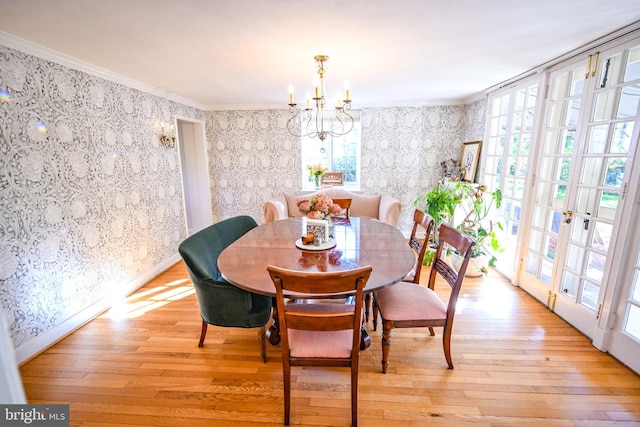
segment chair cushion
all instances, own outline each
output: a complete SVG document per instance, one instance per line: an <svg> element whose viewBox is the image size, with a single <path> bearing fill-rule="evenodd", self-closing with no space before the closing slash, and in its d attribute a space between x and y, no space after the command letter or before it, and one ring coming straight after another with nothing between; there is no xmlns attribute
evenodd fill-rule
<svg viewBox="0 0 640 427"><path fill-rule="evenodd" d="M439 320L446 319L446 314L447 308L437 295L428 287L412 283L402 282L376 292L376 299L382 317L387 320L397 321L408 320Z"/></svg>
<svg viewBox="0 0 640 427"><path fill-rule="evenodd" d="M329 331L310 331L304 330L288 329L290 356L295 357L350 358L353 341L353 330ZM349 304L323 303L325 304L312 303L308 304L290 304L286 306L288 310L311 312L353 312L354 306Z"/></svg>

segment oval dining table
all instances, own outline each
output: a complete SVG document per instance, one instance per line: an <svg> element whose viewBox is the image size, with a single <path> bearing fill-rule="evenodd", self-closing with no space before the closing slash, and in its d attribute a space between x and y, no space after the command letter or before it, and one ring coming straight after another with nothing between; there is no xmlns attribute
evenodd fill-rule
<svg viewBox="0 0 640 427"><path fill-rule="evenodd" d="M218 258L218 267L225 280L242 289L255 293L275 297L276 293L274 285L267 270L268 265L304 272L329 272L347 270L369 265L372 267L372 272L364 290L367 295L374 291L394 284L402 280L413 268L417 258L410 248L404 235L396 228L383 222L373 219L354 217L337 217L332 219L333 228L332 233L336 246L321 250L312 244L297 246L296 242L306 231L306 218L290 218L261 225L251 230L226 248ZM277 313L274 313L274 321L268 332L269 342L275 345L279 343L280 337L277 322ZM369 345L369 338L363 328L363 348ZM289 293L286 297L294 298L297 296Z"/></svg>

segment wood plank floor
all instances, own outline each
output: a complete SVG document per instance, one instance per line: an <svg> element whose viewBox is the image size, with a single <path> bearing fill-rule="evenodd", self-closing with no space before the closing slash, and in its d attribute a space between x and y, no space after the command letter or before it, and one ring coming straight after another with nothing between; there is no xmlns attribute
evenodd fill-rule
<svg viewBox="0 0 640 427"><path fill-rule="evenodd" d="M508 284L494 273L485 279L467 279L461 293L452 344L453 370L446 369L439 330L434 338L422 329L394 329L389 372L381 375L380 331L374 333L368 324L373 344L360 355L359 426L585 426L640 425L640 377L613 358L596 350L586 338L516 287ZM268 346L268 362L260 363L257 330L210 328L203 348L196 347L201 325L195 295L183 264L179 263L134 294L125 301L20 367L29 403L70 403L71 426L102 427L149 426L259 426L283 426L283 397L280 347ZM350 422L349 374L346 369L294 368L291 424L299 426L348 426Z"/></svg>

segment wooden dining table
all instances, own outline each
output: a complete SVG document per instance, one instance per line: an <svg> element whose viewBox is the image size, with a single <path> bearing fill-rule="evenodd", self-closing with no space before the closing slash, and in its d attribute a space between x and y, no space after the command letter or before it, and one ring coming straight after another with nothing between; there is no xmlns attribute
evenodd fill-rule
<svg viewBox="0 0 640 427"><path fill-rule="evenodd" d="M416 259L415 254L410 248L404 235L395 227L374 219L351 217L332 219L332 235L336 246L321 250L312 244L301 248L296 245L296 241L306 232L306 220L302 218L290 218L261 225L251 230L226 248L218 258L218 267L225 280L242 289L267 296L276 296L276 291L267 269L268 265L304 272L328 272L348 270L368 265L372 266L372 272L364 290L367 295L374 291L394 284L400 281L413 269ZM274 322L269 329L268 335L270 343L277 344L280 340L276 314L274 314ZM290 294L284 296L292 298L297 296Z"/></svg>

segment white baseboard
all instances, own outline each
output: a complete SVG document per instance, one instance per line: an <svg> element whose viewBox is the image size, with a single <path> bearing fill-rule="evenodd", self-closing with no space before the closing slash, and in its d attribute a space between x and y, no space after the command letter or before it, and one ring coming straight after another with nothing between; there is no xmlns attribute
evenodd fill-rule
<svg viewBox="0 0 640 427"><path fill-rule="evenodd" d="M114 296L110 295L97 301L93 304L53 327L45 332L17 347L14 351L14 356L18 365L22 364L62 339L102 313L111 308L111 304L114 300ZM122 290L120 297L124 297L134 292L172 266L181 259L178 253L158 264L137 278L128 283Z"/></svg>

